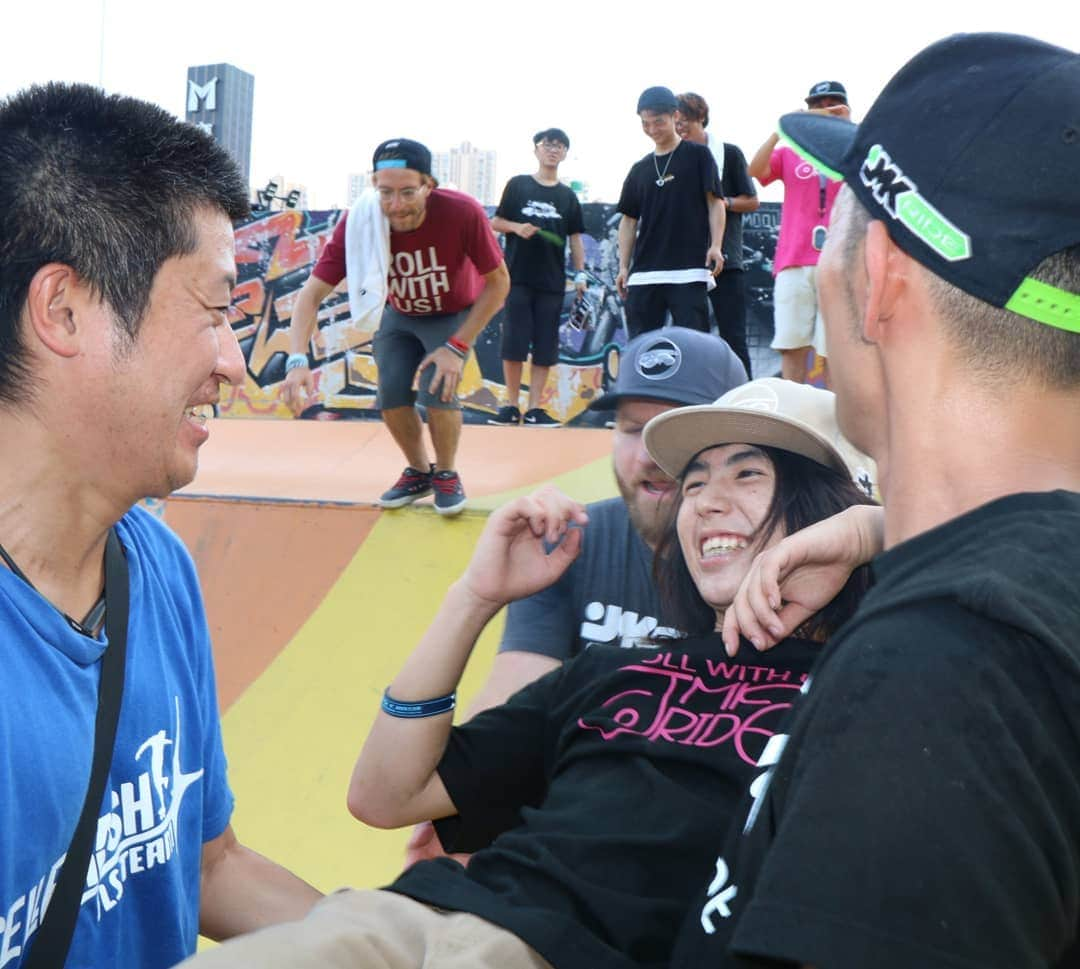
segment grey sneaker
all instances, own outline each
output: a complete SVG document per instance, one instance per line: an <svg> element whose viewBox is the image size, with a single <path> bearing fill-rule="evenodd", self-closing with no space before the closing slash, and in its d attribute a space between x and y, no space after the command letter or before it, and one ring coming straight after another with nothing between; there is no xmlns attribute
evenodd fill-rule
<svg viewBox="0 0 1080 969"><path fill-rule="evenodd" d="M527 411L524 416L523 421L524 425L533 427L554 428L562 426L560 422L554 418L541 408L535 408Z"/></svg>
<svg viewBox="0 0 1080 969"><path fill-rule="evenodd" d="M520 424L522 419L520 410L516 407L512 405L507 405L500 408L495 415L487 419L487 423L493 425L508 426L512 426Z"/></svg>
<svg viewBox="0 0 1080 969"><path fill-rule="evenodd" d="M435 493L434 505L436 510L440 515L449 516L456 515L464 509L467 499L461 483L460 477L456 471L439 471L432 474L432 483Z"/></svg>
<svg viewBox="0 0 1080 969"><path fill-rule="evenodd" d="M395 484L380 497L378 504L383 508L398 508L411 503L431 493L433 489L432 480L433 464L427 472L408 466L404 470Z"/></svg>

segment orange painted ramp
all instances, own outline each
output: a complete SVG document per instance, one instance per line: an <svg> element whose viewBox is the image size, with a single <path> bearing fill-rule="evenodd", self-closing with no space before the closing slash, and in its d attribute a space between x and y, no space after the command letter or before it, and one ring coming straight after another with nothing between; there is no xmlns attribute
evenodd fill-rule
<svg viewBox="0 0 1080 969"><path fill-rule="evenodd" d="M384 425L378 421L294 421L229 419L210 422L210 438L200 451L200 469L193 483L179 493L185 495L256 497L373 504L396 479L405 462ZM457 463L469 498L482 498L525 487L534 487L601 460L609 461L610 431L573 428L543 429L465 425L462 434Z"/></svg>
<svg viewBox="0 0 1080 969"><path fill-rule="evenodd" d="M341 506L212 499L185 499L174 495L165 505L164 520L178 533L195 559L203 592L214 651L220 709L224 711L255 681L303 626L355 556L379 515L378 509L361 506Z"/></svg>

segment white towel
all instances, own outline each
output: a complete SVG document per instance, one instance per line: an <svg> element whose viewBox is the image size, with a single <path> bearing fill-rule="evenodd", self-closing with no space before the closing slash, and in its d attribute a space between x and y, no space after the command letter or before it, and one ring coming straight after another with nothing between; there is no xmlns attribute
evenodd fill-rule
<svg viewBox="0 0 1080 969"><path fill-rule="evenodd" d="M712 133L706 132L707 145L712 153L717 165L719 177L722 184L724 170L724 144L722 140L714 137Z"/></svg>
<svg viewBox="0 0 1080 969"><path fill-rule="evenodd" d="M387 281L390 263L390 250L389 223L380 206L377 192L372 187L364 190L348 213L345 230L346 272L351 318L354 324L378 326L387 295Z"/></svg>

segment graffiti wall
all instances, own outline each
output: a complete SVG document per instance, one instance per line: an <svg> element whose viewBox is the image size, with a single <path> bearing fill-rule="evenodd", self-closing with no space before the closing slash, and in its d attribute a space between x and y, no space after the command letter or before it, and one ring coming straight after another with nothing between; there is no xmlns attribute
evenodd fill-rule
<svg viewBox="0 0 1080 969"><path fill-rule="evenodd" d="M292 417L278 397L284 379L292 308L299 290L334 229L342 212L288 210L264 214L236 229L238 277L230 319L246 360L246 380L241 387L223 387L218 410L222 417ZM574 293L569 282L560 323L560 358L549 379L542 405L562 422L580 425L599 424L603 417L587 410L589 403L603 392L617 374L619 349L627 342L623 309L613 283L618 270L617 241L618 214L610 203L584 205L588 312L570 316ZM302 415L307 419L377 418L375 397L376 370L372 354L373 329L352 322L344 283L322 305L311 347L318 400ZM745 217L744 246L747 270L748 340L756 376L777 372L779 359L768 347L772 334L772 262L779 225L779 204L765 202L757 212ZM478 340L464 372L460 393L467 422L481 423L500 406L503 385L499 347L503 313L499 312Z"/></svg>

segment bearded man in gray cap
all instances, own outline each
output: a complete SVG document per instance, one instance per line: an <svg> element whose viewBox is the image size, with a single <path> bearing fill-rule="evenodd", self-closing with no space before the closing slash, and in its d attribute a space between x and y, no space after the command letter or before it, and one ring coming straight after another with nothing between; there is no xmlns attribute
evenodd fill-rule
<svg viewBox="0 0 1080 969"><path fill-rule="evenodd" d="M680 139L675 127L676 97L667 87L649 87L640 96L636 107L644 131L655 144L655 150L633 165L625 180L617 207L621 217L619 228L619 270L615 285L625 305L627 331L631 337L662 327L669 311L675 325L709 332L706 287L723 268L722 242L725 225L725 210L718 170L712 154L705 146Z"/></svg>

